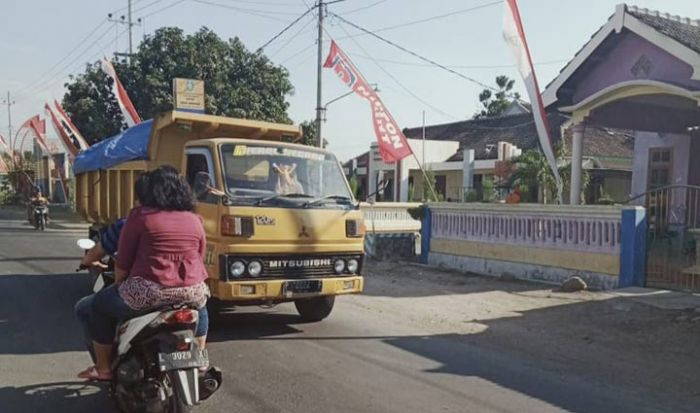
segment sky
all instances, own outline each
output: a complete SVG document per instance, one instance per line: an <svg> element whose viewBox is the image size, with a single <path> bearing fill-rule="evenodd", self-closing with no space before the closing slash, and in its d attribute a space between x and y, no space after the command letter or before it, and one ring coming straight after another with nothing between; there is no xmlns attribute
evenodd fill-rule
<svg viewBox="0 0 700 413"><path fill-rule="evenodd" d="M10 91L14 103L11 107L14 130L30 116L43 113L44 102L63 98L63 85L70 74L79 73L87 62L128 50L126 26L107 22L108 12L118 17L126 12L127 0L0 0L0 103ZM496 76L503 74L516 79L516 89L526 95L501 35L503 3L493 0L345 0L328 6L329 11L371 31L382 29L379 35L420 55L447 66L478 82L492 85ZM477 112L480 85L428 64L405 52L361 32L330 15L325 23L324 58L328 51L331 35L350 57L369 82L378 84L381 99L402 128L421 126L423 110L427 125L465 120ZM313 4L314 0L133 0L133 17L143 19L133 32L135 45L144 36L162 26L178 26L190 34L204 25L223 38L239 37L252 51L260 47ZM612 15L619 0L519 0L519 6L540 84L543 89L590 37ZM289 99L289 114L295 123L315 118L316 96L316 17L309 14L264 50L273 63L287 67L295 92ZM369 104L352 94L329 105L322 135L340 159L346 160L367 150L374 139ZM700 18L696 0L639 0L628 4L692 18ZM347 93L346 87L327 68L323 73L323 103ZM7 106L0 104L0 134L7 135Z"/></svg>

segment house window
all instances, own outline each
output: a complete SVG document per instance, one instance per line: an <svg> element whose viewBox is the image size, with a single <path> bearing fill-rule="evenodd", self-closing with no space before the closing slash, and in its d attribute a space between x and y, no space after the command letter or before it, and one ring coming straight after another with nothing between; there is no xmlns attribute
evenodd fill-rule
<svg viewBox="0 0 700 413"><path fill-rule="evenodd" d="M673 162L672 157L672 148L653 148L649 150L649 164L648 187L650 190L670 185L672 181Z"/></svg>

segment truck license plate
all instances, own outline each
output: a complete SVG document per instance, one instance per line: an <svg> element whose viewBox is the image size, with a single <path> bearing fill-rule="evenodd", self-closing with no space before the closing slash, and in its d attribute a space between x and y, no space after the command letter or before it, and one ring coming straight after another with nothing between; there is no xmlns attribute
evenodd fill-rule
<svg viewBox="0 0 700 413"><path fill-rule="evenodd" d="M283 294L287 296L295 294L303 294L316 293L321 292L322 288L322 280L300 280L298 281L288 281L283 284Z"/></svg>
<svg viewBox="0 0 700 413"><path fill-rule="evenodd" d="M160 371L195 368L209 365L208 364L208 355L207 350L196 350L192 351L178 351L171 353L159 353L159 361Z"/></svg>

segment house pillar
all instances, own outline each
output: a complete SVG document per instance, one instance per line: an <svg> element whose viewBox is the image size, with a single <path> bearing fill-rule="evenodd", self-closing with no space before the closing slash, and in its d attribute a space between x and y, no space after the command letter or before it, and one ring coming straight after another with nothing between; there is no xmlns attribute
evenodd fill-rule
<svg viewBox="0 0 700 413"><path fill-rule="evenodd" d="M571 163L571 174L570 197L570 205L578 205L581 201L582 179L583 153L583 143L585 128L585 123L579 123L573 126L572 150Z"/></svg>
<svg viewBox="0 0 700 413"><path fill-rule="evenodd" d="M473 187L474 168L475 152L473 149L463 149L463 181L462 183L463 191L461 202L465 201L468 193Z"/></svg>

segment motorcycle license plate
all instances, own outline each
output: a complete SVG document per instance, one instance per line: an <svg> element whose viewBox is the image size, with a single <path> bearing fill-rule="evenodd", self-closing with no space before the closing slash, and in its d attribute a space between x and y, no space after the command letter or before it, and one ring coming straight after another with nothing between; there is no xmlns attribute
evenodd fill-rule
<svg viewBox="0 0 700 413"><path fill-rule="evenodd" d="M295 294L302 294L317 293L322 290L322 281L318 280L301 280L299 281L288 281L283 284L283 294L287 296Z"/></svg>
<svg viewBox="0 0 700 413"><path fill-rule="evenodd" d="M159 353L159 366L161 371L196 368L209 365L208 360L208 354L206 350L195 350L193 351L178 351L170 353Z"/></svg>

